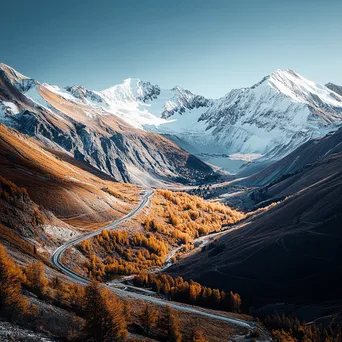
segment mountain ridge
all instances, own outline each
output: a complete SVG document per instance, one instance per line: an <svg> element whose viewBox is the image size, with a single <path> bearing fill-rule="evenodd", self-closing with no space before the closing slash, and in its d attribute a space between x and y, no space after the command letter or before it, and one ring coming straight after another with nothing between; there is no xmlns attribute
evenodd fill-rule
<svg viewBox="0 0 342 342"><path fill-rule="evenodd" d="M124 123L146 132L153 132L164 135L175 143L204 160L227 169L237 169L229 165L237 159L228 157L237 153L243 157L238 163L245 159L243 155L254 155L258 162L280 159L308 140L322 136L333 130L337 129L342 122L342 95L334 91L340 89L335 85L328 87L309 80L290 69L278 69L250 87L234 89L219 99L209 99L178 86L168 89L163 89L158 85L132 78L128 78L121 83L101 91L89 90L81 86L69 86L61 88L32 80L6 66L15 85L21 92L31 92L31 99L44 107L50 106L40 94L48 91L79 107L90 119L112 121L118 118ZM34 87L41 89L34 93ZM133 130L128 126L123 130Z"/></svg>
<svg viewBox="0 0 342 342"><path fill-rule="evenodd" d="M58 87L34 81L16 72L12 68L2 65L0 69L0 121L11 127L36 138L50 147L64 151L100 170L108 174L118 181L130 182L142 185L153 185L178 181L187 182L198 177L205 177L213 172L211 168L190 155L165 138L155 133L144 132L133 127L115 115L110 115L104 107L92 105L98 93L83 91L77 88L79 97L75 97L66 90ZM91 102L87 97L91 96Z"/></svg>
<svg viewBox="0 0 342 342"><path fill-rule="evenodd" d="M186 142L183 146L191 145L191 150L199 150L199 155L203 158L205 154L220 153L224 154L249 153L264 155L264 159L279 159L289 153L301 144L312 138L321 136L335 128L335 123L342 121L342 96L333 90L309 80L290 69L278 69L251 87L232 90L219 99L209 99L177 86L169 90L163 89L158 85L136 79L127 79L122 83L97 93L102 94L108 110L133 126L148 131L152 131L172 137L175 142L182 140Z"/></svg>

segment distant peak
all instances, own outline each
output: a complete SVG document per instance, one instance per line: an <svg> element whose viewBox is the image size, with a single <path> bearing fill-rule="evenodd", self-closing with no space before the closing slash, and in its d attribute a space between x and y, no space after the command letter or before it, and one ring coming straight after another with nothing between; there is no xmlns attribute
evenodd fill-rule
<svg viewBox="0 0 342 342"><path fill-rule="evenodd" d="M186 92L190 92L190 91L180 86L177 85L175 86L170 90L175 91L177 91L181 93Z"/></svg>
<svg viewBox="0 0 342 342"><path fill-rule="evenodd" d="M136 88L141 82L141 80L137 78L127 78L122 81L122 83L117 84L107 88L101 91L101 93L106 93L114 91L123 87L125 87Z"/></svg>
<svg viewBox="0 0 342 342"><path fill-rule="evenodd" d="M330 87L339 86L331 82L328 83L324 85L327 87L328 87L332 86Z"/></svg>
<svg viewBox="0 0 342 342"><path fill-rule="evenodd" d="M4 63L0 62L0 69L10 69L15 70L13 68L8 65Z"/></svg>
<svg viewBox="0 0 342 342"><path fill-rule="evenodd" d="M13 68L9 66L4 63L0 63L0 69L5 72L10 79L15 79L16 81L24 79L28 79L30 78L20 73Z"/></svg>
<svg viewBox="0 0 342 342"><path fill-rule="evenodd" d="M64 89L76 98L77 98L85 102L85 99L89 99L93 101L100 102L98 103L103 102L103 100L101 96L98 92L86 89L85 87L79 85L76 85L72 86L68 86L64 87Z"/></svg>
<svg viewBox="0 0 342 342"><path fill-rule="evenodd" d="M250 88L254 88L259 85L265 82L265 81L274 80L278 80L278 81L290 79L300 79L304 78L291 69L276 69L275 71L268 75L262 78L262 80L257 83Z"/></svg>
<svg viewBox="0 0 342 342"><path fill-rule="evenodd" d="M137 83L141 81L140 79L136 78L126 78L128 79L124 79L123 83Z"/></svg>
<svg viewBox="0 0 342 342"><path fill-rule="evenodd" d="M305 87L311 87L316 86L316 83L305 78L293 70L291 69L277 69L269 75L265 76L262 80L251 87L252 90L262 84L267 84L281 92L284 88L290 88L294 85L305 85Z"/></svg>
<svg viewBox="0 0 342 342"><path fill-rule="evenodd" d="M123 81L123 84L131 87L135 87L139 85L141 83L143 83L140 79L136 78L128 78Z"/></svg>

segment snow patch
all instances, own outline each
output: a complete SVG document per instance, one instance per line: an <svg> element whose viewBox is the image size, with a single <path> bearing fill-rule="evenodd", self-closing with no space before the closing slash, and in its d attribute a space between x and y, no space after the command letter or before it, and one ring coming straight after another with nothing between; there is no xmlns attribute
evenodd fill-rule
<svg viewBox="0 0 342 342"><path fill-rule="evenodd" d="M263 156L262 154L252 153L243 154L241 153L237 153L229 155L229 158L232 160L239 160L247 162L250 162L257 159L262 157Z"/></svg>
<svg viewBox="0 0 342 342"><path fill-rule="evenodd" d="M20 113L20 111L16 104L12 103L13 102L3 101L2 103L6 113L6 111L10 114L15 115Z"/></svg>

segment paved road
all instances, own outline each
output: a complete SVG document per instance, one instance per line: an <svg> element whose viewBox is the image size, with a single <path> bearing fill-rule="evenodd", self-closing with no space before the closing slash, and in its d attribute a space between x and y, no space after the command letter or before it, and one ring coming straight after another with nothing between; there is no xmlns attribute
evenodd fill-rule
<svg viewBox="0 0 342 342"><path fill-rule="evenodd" d="M111 230L116 228L117 226L130 219L143 209L146 204L148 204L150 198L154 192L153 190L148 190L143 194L143 198L139 205L133 210L129 213L121 218L97 230L74 239L66 243L55 250L51 257L51 261L58 269L72 278L80 282L87 283L89 282L89 279L81 276L76 273L67 267L62 263L62 256L67 249L87 239L95 236L100 234L104 230Z"/></svg>
<svg viewBox="0 0 342 342"><path fill-rule="evenodd" d="M116 228L120 224L130 219L138 213L144 206L148 204L149 200L153 193L152 189L145 192L145 193L141 202L135 209L125 216L115 221L110 224L95 231L77 238L66 243L55 250L51 257L51 261L60 271L68 276L74 281L83 284L88 284L91 280L78 274L66 266L62 262L62 256L67 249L87 239L95 236L99 234L104 230L108 230ZM120 296L135 298L160 305L168 306L180 311L193 313L198 315L244 327L250 329L248 330L258 329L263 331L255 322L247 321L229 317L215 313L208 312L208 310L196 308L192 306L166 300L132 292L128 292L123 289L114 288L104 284L104 286ZM269 340L266 332L266 340Z"/></svg>

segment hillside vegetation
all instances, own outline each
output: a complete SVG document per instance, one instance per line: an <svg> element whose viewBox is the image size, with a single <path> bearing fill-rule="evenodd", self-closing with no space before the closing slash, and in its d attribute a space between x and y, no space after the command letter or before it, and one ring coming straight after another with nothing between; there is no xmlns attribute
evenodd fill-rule
<svg viewBox="0 0 342 342"><path fill-rule="evenodd" d="M88 341L101 342L124 341L144 341L148 338L159 341L220 341L223 333L226 337L247 333L244 329L236 327L223 323L218 326L209 319L187 313L179 313L168 307L161 307L134 300L119 298L107 288L96 282L83 286L65 281L63 277L57 276L47 277L46 268L41 262L32 262L25 266L19 266L10 255L4 246L0 244L0 321L4 320L12 323L63 341ZM209 336L206 331L210 331L210 337L206 338L203 336ZM7 337L12 341L12 337L9 333Z"/></svg>
<svg viewBox="0 0 342 342"><path fill-rule="evenodd" d="M100 235L82 242L77 248L86 258L83 267L83 272L94 279L99 280L108 280L117 275L131 274L156 267L161 267L172 249L183 245L183 251L193 248L193 240L200 236L219 231L223 225L233 224L244 218L244 214L234 210L222 204L207 202L201 198L183 193L176 193L165 190L158 190L152 198L150 211L144 215L140 215L137 219L141 229L116 231L103 231Z"/></svg>
<svg viewBox="0 0 342 342"><path fill-rule="evenodd" d="M241 298L238 294L231 291L227 294L222 290L205 287L198 283L191 280L189 282L184 280L182 277L173 277L170 275L161 273L157 274L143 272L134 277L134 285L141 287L147 287L158 293L167 295L169 299L176 301L209 308L219 310L238 312L240 312Z"/></svg>
<svg viewBox="0 0 342 342"><path fill-rule="evenodd" d="M20 188L12 182L1 176L0 177L0 224L6 225L8 227L27 237L32 237L37 235L36 229L41 224L46 224L47 219L38 206L32 202L25 188Z"/></svg>

